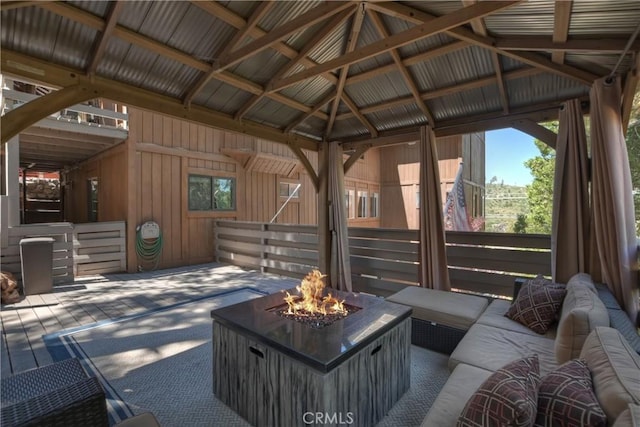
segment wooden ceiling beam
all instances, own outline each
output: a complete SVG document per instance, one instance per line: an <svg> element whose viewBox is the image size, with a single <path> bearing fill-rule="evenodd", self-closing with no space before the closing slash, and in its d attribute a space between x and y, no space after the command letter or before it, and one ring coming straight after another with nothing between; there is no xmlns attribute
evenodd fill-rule
<svg viewBox="0 0 640 427"><path fill-rule="evenodd" d="M498 53L493 50L491 53L494 70L496 74L496 80L504 112L509 113L509 100L507 94L506 87L502 73L502 67ZM471 21L472 28L475 33L486 38L488 34L484 20L482 18ZM478 0L463 0L463 5L468 6L475 4Z"/></svg>
<svg viewBox="0 0 640 427"><path fill-rule="evenodd" d="M437 89L422 93L421 97L425 100L437 98L498 83L496 81L496 75L484 78L472 80L468 82ZM381 111L413 103L413 97L406 97L392 100L392 101L371 105L366 107L362 107L360 111L364 114L372 113L377 111ZM521 69L510 71L502 75L505 80L509 80L526 77L538 74L543 71L532 67L526 67ZM350 117L349 113L338 116L337 120L341 120Z"/></svg>
<svg viewBox="0 0 640 427"><path fill-rule="evenodd" d="M598 39L573 37L562 42L554 42L545 37L532 36L530 37L523 37L495 38L494 44L495 48L513 51L539 51L556 53L569 52L579 52L605 54L618 54L624 51L628 39L618 38L604 38ZM630 47L630 51L640 50L640 40L636 40ZM566 2L559 2L557 4L564 3Z"/></svg>
<svg viewBox="0 0 640 427"><path fill-rule="evenodd" d="M434 19L392 36L387 39L372 43L357 50L298 73L286 78L281 79L272 87L267 87L267 90L277 90L285 88L328 71L334 70L381 54L442 32L453 29L474 19L488 15L497 11L505 9L520 2L518 1L484 1L475 5L463 8L451 13ZM368 3L371 5L380 3Z"/></svg>
<svg viewBox="0 0 640 427"><path fill-rule="evenodd" d="M378 135L378 132L374 125L364 116L355 103L346 93L343 93L343 100L347 106L358 120L369 130L370 134L374 137Z"/></svg>
<svg viewBox="0 0 640 427"><path fill-rule="evenodd" d="M550 147L555 150L557 141L557 134L541 125L530 119L522 119L518 120L515 120L511 122L513 128L517 129L543 142Z"/></svg>
<svg viewBox="0 0 640 427"><path fill-rule="evenodd" d="M101 97L189 121L220 129L249 135L285 144L296 144L302 148L314 151L318 151L318 141L295 134L286 134L276 128L249 121L238 122L228 115L198 106L186 109L181 100L99 76L87 77L79 70L54 64L48 61L39 60L4 48L0 64L0 72L18 76L25 76L57 87L78 86L83 95L70 96L62 102L47 102L56 100L49 96L61 93L60 91L42 97L11 112L16 112L40 100L47 106L41 112L50 114L63 108L92 98ZM22 118L20 124L14 124L8 113L2 117L2 142L16 134L34 122ZM64 93L75 94L69 87Z"/></svg>
<svg viewBox="0 0 640 427"><path fill-rule="evenodd" d="M566 43L568 37L573 1L571 0L561 1L555 2L554 11L554 29L552 39L553 44ZM564 64L565 51L554 51L552 54L552 61L559 64Z"/></svg>
<svg viewBox="0 0 640 427"><path fill-rule="evenodd" d="M238 63L270 47L291 35L307 29L311 26L351 6L351 2L327 2L291 20L276 28L271 30L263 36L251 42L231 53L221 58L217 62L217 66L213 68L217 71L225 69Z"/></svg>
<svg viewBox="0 0 640 427"><path fill-rule="evenodd" d="M87 70L87 74L91 75L95 73L99 64L103 57L108 43L112 35L125 2L121 0L115 0L112 4L107 16L104 29L98 37L96 45L93 50L93 56Z"/></svg>
<svg viewBox="0 0 640 427"><path fill-rule="evenodd" d="M209 72L213 69L211 65L179 50L170 47L126 28L116 25L113 31L114 36L126 41L201 71ZM52 2L39 4L39 6L59 15L103 32L106 25L101 18L70 5L64 3ZM212 77L235 87L256 94L264 92L264 88L246 79L223 70ZM304 105L281 94L271 94L266 95L279 102L285 101L287 105L295 109L300 109ZM306 105L301 111L307 111ZM200 4L209 2L196 2Z"/></svg>
<svg viewBox="0 0 640 427"><path fill-rule="evenodd" d="M311 109L308 113L302 115L297 119L291 123L285 128L284 132L287 133L291 132L295 128L306 120L313 115L319 112L321 108L323 108L326 104L330 102L336 97L336 93L335 89L334 89ZM328 114L327 117L328 120Z"/></svg>
<svg viewBox="0 0 640 427"><path fill-rule="evenodd" d="M338 108L343 97L343 93L349 68L349 65L345 65L339 72L338 84L336 86L336 93L325 130L325 137L327 140L333 129ZM352 20L352 26L347 45L345 48L345 54L349 54L355 50L364 18L366 8L366 4L362 2L362 11L355 14ZM376 135L377 131L359 112L354 102L350 107L349 107L359 120L368 127L371 134ZM355 106L355 111L351 108Z"/></svg>
<svg viewBox="0 0 640 427"><path fill-rule="evenodd" d="M283 76L290 70L306 57L306 55L314 49L320 41L327 37L330 32L334 31L336 27L343 23L355 10L355 4L351 9L347 9L336 15L328 24L324 26L322 30L315 33L311 40L306 43L304 48L298 53L298 55L286 64L270 79L270 84ZM244 115L267 95L266 91L263 92L254 96L238 110L234 117L239 121Z"/></svg>
<svg viewBox="0 0 640 427"><path fill-rule="evenodd" d="M215 57L223 56L234 49L236 45L246 37L249 32L253 29L269 10L274 3L272 2L261 2L258 6L245 25L236 32L230 42L218 52L214 53ZM204 87L210 80L216 72L213 68L209 71L204 73L196 83L188 90L184 100L185 105L189 106L192 100Z"/></svg>
<svg viewBox="0 0 640 427"><path fill-rule="evenodd" d="M546 71L576 80L584 84L590 85L600 76L584 70L564 64L557 64L544 56L539 54L528 52L519 52L500 49L494 45L495 41L492 37L485 37L478 35L467 29L462 27L446 30L447 35L490 50L524 63L541 69ZM400 3L392 2L385 2L383 3L374 3L369 7L374 7L379 11L408 21L417 24L431 22L436 19L441 19L427 13Z"/></svg>
<svg viewBox="0 0 640 427"><path fill-rule="evenodd" d="M420 91L415 82L413 77L403 62L397 50L395 49L390 51L392 57L397 68L402 76L405 83L409 89L418 107L422 112L430 125L435 128L435 121L432 113L425 103L420 94ZM369 14L378 32L383 39L388 38L390 34L380 16L374 11L370 11Z"/></svg>

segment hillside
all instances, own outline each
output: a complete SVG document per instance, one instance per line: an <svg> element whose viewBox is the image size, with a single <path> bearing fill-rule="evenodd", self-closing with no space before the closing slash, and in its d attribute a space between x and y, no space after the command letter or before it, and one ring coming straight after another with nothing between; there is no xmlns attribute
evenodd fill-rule
<svg viewBox="0 0 640 427"><path fill-rule="evenodd" d="M497 181L495 182L486 183L485 191L485 231L490 232L512 232L514 223L518 214L527 214L529 210L525 187L506 184Z"/></svg>

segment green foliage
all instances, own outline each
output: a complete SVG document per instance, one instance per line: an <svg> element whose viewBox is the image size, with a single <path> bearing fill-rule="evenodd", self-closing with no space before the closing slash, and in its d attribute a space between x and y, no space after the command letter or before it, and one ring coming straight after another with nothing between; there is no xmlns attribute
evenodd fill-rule
<svg viewBox="0 0 640 427"><path fill-rule="evenodd" d="M535 139L535 143L540 152L540 155L530 159L523 164L530 170L533 177L532 183L526 187L526 191L529 205L529 212L527 216L527 233L551 234L551 225L553 194L553 187L555 164L555 151L544 143ZM557 130L557 122L547 125L551 129Z"/></svg>
<svg viewBox="0 0 640 427"><path fill-rule="evenodd" d="M513 226L513 232L516 233L522 233L520 234L526 233L527 225L527 219L526 221L527 216L524 214L518 214L516 221Z"/></svg>
<svg viewBox="0 0 640 427"><path fill-rule="evenodd" d="M636 222L636 235L640 237L640 92L637 92L634 100L629 122L629 126L627 130L626 141L630 166L632 185L634 192L634 199Z"/></svg>
<svg viewBox="0 0 640 427"><path fill-rule="evenodd" d="M528 208L527 199L524 187L506 184L497 177L492 177L485 187L485 231L490 232L511 232L518 215L528 213Z"/></svg>

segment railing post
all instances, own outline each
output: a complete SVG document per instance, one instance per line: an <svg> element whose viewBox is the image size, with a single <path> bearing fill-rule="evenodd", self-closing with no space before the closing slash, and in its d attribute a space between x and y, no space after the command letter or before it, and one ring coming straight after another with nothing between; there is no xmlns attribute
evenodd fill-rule
<svg viewBox="0 0 640 427"><path fill-rule="evenodd" d="M265 260L267 259L266 245L268 244L268 239L265 238L265 235L268 230L268 223L262 223L261 226L260 252L261 261L260 264L260 271L265 274L266 268L266 264Z"/></svg>

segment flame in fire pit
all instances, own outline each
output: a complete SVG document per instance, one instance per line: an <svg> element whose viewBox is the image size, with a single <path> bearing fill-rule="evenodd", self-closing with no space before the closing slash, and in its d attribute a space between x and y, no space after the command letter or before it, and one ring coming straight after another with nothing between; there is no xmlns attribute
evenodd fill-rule
<svg viewBox="0 0 640 427"><path fill-rule="evenodd" d="M288 306L288 310L284 313L290 315L302 316L322 314L323 315L340 314L345 316L348 315L348 311L344 306L344 301L340 301L332 296L330 293L326 296L322 296L323 290L325 286L323 279L326 276L317 270L312 270L302 281L296 288L301 295L291 295L288 291L284 300Z"/></svg>

